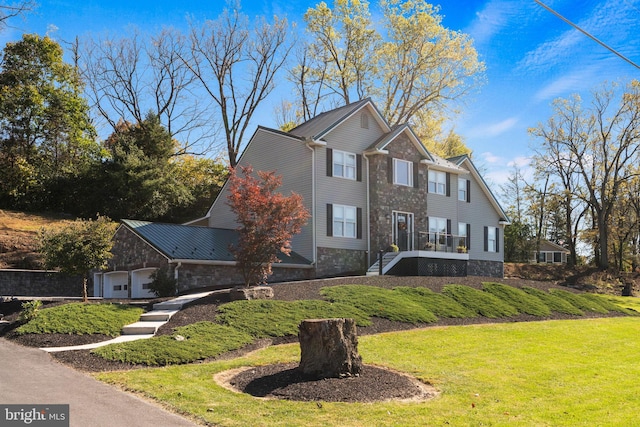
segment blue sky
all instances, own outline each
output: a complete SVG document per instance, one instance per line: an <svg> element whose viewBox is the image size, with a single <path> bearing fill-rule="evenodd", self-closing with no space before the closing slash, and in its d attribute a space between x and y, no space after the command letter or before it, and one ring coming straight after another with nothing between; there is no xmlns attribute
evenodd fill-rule
<svg viewBox="0 0 640 427"><path fill-rule="evenodd" d="M534 142L527 133L527 129L547 120L552 112L549 104L556 98L578 93L587 101L589 92L606 81L626 82L640 76L640 71L566 24L532 0L443 0L438 2L445 27L469 34L475 41L475 46L487 68L485 85L467 98L461 113L448 124L461 134L472 151L475 161L485 172L489 182L497 186L504 183L515 163L525 169ZM199 20L216 17L224 6L223 0L205 1L198 0L104 1L39 0L40 6L36 14L29 15L25 21L12 21L16 28L1 34L2 44L19 38L22 32L47 33L59 41L69 41L87 34L118 33L133 25L151 32L163 26L185 27L188 14ZM543 0L546 4L634 62L640 63L640 0ZM243 9L248 15L287 16L290 20L302 23L301 14L316 4L316 0L289 0L285 1L243 0ZM276 126L265 113L254 125ZM277 95L271 99L274 105L280 101Z"/></svg>

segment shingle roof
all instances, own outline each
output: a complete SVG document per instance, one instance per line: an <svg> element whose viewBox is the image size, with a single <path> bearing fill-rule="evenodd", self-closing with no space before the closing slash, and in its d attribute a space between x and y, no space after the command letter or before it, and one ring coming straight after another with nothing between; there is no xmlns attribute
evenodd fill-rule
<svg viewBox="0 0 640 427"><path fill-rule="evenodd" d="M304 123L289 131L290 134L301 137L306 138L318 139L351 114L372 101L368 98L320 114Z"/></svg>
<svg viewBox="0 0 640 427"><path fill-rule="evenodd" d="M238 232L235 230L175 224L157 223L135 220L125 220L122 223L147 242L170 259L210 261L235 261L233 254L229 250L229 246L238 242ZM312 262L292 251L290 256L278 254L280 261L289 264L296 264L307 265Z"/></svg>

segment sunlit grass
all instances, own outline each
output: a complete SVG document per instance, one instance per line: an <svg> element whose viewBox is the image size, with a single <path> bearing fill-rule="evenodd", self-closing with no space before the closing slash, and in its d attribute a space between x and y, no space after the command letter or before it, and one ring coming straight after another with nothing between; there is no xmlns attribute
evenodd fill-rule
<svg viewBox="0 0 640 427"><path fill-rule="evenodd" d="M37 317L16 329L17 334L25 334L29 333L40 334L56 333L67 334L102 334L112 336L118 336L123 326L137 321L143 312L142 308L119 304L104 304L70 303L54 307L39 310Z"/></svg>
<svg viewBox="0 0 640 427"><path fill-rule="evenodd" d="M271 347L240 359L202 364L99 374L101 380L143 393L177 410L218 426L327 426L437 426L441 425L554 426L607 426L636 425L637 408L640 404L640 386L637 381L640 369L636 359L640 349L640 325L635 317L614 318L466 326L460 327L440 327L359 337L359 350L365 363L386 366L415 376L434 385L442 393L431 401L419 403L387 403L365 404L297 402L261 400L224 389L213 381L214 374L231 368L299 360L299 345Z"/></svg>

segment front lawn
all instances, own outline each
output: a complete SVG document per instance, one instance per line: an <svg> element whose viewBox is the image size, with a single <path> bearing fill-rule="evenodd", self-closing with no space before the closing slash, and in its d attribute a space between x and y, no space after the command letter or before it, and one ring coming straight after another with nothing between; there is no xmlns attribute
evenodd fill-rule
<svg viewBox="0 0 640 427"><path fill-rule="evenodd" d="M640 404L640 366L636 360L640 350L640 325L635 317L593 319L431 328L359 337L359 350L365 363L388 367L414 376L435 386L441 393L436 399L420 403L381 403L373 404L296 402L259 399L227 390L212 380L215 374L233 368L283 362L299 362L298 344L270 347L242 358L201 364L98 374L98 379L151 397L182 413L186 413L212 425L227 426L259 425L264 426L317 426L336 425L347 426L486 425L509 426L608 426L635 425Z"/></svg>

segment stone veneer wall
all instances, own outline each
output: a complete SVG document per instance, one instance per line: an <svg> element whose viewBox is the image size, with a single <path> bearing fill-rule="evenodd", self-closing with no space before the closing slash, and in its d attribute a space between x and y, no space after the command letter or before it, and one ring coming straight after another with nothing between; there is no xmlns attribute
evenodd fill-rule
<svg viewBox="0 0 640 427"><path fill-rule="evenodd" d="M504 266L503 262L499 261L473 260L469 260L467 268L467 274L473 276L481 276L503 278L504 276Z"/></svg>
<svg viewBox="0 0 640 427"><path fill-rule="evenodd" d="M239 269L234 266L216 265L188 264L182 264L178 270L178 291L182 292L193 289L202 288L208 288L227 287L239 285L244 285L244 280ZM268 283L273 283L286 281L305 280L313 278L314 269L290 268L280 268L274 265L272 268L273 274L267 279ZM175 269L175 264L172 264L170 268Z"/></svg>
<svg viewBox="0 0 640 427"><path fill-rule="evenodd" d="M82 296L82 287L83 279L79 276L71 276L53 271L27 270L19 270L5 269L0 271L0 296L10 297L13 296L29 296L46 297L55 296L78 297ZM93 287L88 286L90 293Z"/></svg>
<svg viewBox="0 0 640 427"><path fill-rule="evenodd" d="M168 260L167 258L148 244L125 226L120 226L113 238L114 244L112 251L114 255L109 262L109 270L133 270L141 268L154 267L160 267L167 264Z"/></svg>
<svg viewBox="0 0 640 427"><path fill-rule="evenodd" d="M369 157L370 165L369 171L370 193L370 221L371 249L372 253L376 253L380 250L386 250L392 242L392 221L391 217L392 211L410 212L414 214L414 232L426 231L427 203L427 176L428 172L426 166L419 163L422 158L416 148L406 136L400 136L385 148L389 151L388 155L374 155ZM395 185L389 182L388 171L388 158L396 158L413 162L418 168L418 188Z"/></svg>
<svg viewBox="0 0 640 427"><path fill-rule="evenodd" d="M319 247L317 250L317 266L315 272L316 277L330 277L339 275L364 274L367 268L367 255L366 251Z"/></svg>

